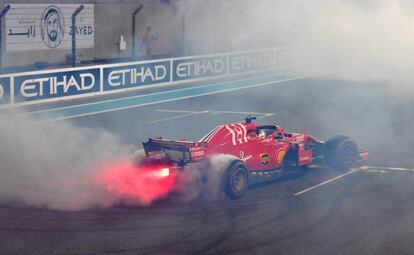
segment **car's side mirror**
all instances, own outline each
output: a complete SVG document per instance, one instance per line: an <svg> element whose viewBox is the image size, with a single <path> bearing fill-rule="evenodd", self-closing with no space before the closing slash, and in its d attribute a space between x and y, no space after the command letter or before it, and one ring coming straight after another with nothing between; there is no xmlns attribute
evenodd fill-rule
<svg viewBox="0 0 414 255"><path fill-rule="evenodd" d="M277 134L274 138L277 140L281 140L284 139L284 135L281 133Z"/></svg>

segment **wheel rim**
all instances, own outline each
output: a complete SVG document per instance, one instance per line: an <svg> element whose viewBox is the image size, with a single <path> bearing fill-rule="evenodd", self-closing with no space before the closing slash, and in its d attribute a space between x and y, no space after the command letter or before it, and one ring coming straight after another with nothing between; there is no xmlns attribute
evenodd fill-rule
<svg viewBox="0 0 414 255"><path fill-rule="evenodd" d="M240 167L236 169L236 171L233 178L233 187L238 191L243 191L245 188L247 184L247 178L243 170L245 169Z"/></svg>
<svg viewBox="0 0 414 255"><path fill-rule="evenodd" d="M342 149L341 158L341 160L343 165L348 166L352 166L355 162L355 149L353 145L349 143L347 145L346 143Z"/></svg>

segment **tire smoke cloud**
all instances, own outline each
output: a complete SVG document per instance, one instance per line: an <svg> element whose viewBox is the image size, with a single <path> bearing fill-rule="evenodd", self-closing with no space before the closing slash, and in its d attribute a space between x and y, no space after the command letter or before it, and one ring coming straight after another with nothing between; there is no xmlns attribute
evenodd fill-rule
<svg viewBox="0 0 414 255"><path fill-rule="evenodd" d="M240 160L234 156L224 154L212 155L208 160L185 167L178 177L177 181L176 194L177 194L176 199L182 202L187 202L195 199L199 199L202 201L213 201L223 199L225 199L224 188L224 182L225 172L233 160Z"/></svg>
<svg viewBox="0 0 414 255"><path fill-rule="evenodd" d="M63 121L48 123L40 123L26 114L19 112L0 120L0 203L69 211L76 211L94 208L104 208L120 204L139 206L147 206L174 193L176 202L186 202L204 195L209 201L224 197L221 187L224 170L233 157L225 155L215 156L206 162L187 167L178 177L173 175L168 178L152 178L151 171L133 163L138 157L142 158L144 153L133 154L134 148L123 143L115 136L102 129L93 129Z"/></svg>
<svg viewBox="0 0 414 255"><path fill-rule="evenodd" d="M104 207L112 205L116 199L109 194L103 187L97 184L93 177L99 169L99 163L114 161L128 153L128 148L120 143L116 137L102 130L94 130L86 127L76 126L66 122L56 122L48 124L35 123L35 120L22 113L7 115L7 119L1 119L0 128L0 202L15 203L38 207L63 210L77 210L95 207Z"/></svg>
<svg viewBox="0 0 414 255"><path fill-rule="evenodd" d="M384 1L372 1L336 0L330 1L318 0L314 1L294 0L289 2L281 1L274 5L279 21L286 25L281 31L282 36L292 51L292 60L297 64L306 68L308 72L315 74L329 74L335 77L350 80L387 80L404 79L414 71L413 49L414 37L413 29L414 19L414 5L409 1L394 0Z"/></svg>
<svg viewBox="0 0 414 255"><path fill-rule="evenodd" d="M414 4L407 0L381 0L377 1L367 0L316 0L312 1L300 0L258 0L196 1L180 0L190 6L186 9L188 23L186 31L192 39L185 48L197 49L201 52L233 51L258 48L277 47L281 46L289 49L291 62L302 69L307 73L317 75L327 75L348 80L393 80L411 77L414 70L414 61L412 57L414 53L414 33L413 29L414 19ZM203 31L204 35L199 35L196 31ZM210 35L215 35L214 41Z"/></svg>

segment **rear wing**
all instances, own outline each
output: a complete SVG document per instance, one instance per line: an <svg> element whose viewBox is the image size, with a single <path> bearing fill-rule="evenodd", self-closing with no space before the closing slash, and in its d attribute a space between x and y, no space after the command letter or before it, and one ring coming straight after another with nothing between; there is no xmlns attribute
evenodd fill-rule
<svg viewBox="0 0 414 255"><path fill-rule="evenodd" d="M148 141L143 143L144 150L147 157L152 159L159 160L166 160L181 164L185 164L191 161L199 160L204 157L205 153L203 143L198 143L187 141L180 141L158 138L150 138Z"/></svg>
<svg viewBox="0 0 414 255"><path fill-rule="evenodd" d="M180 150L186 150L196 144L195 142L185 141L178 141L166 139L158 138L150 138L148 141L143 143L144 149L147 153L147 149L149 150L161 148L168 148Z"/></svg>

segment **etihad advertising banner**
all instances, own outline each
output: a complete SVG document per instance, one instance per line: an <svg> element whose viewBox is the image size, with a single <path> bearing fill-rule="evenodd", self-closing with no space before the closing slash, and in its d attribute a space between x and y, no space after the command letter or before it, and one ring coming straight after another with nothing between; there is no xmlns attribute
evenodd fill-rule
<svg viewBox="0 0 414 255"><path fill-rule="evenodd" d="M143 63L132 65L125 65L113 67L108 67L103 69L103 73L104 91L116 90L121 89L137 87L148 85L170 82L170 61L156 61L158 62L147 63Z"/></svg>
<svg viewBox="0 0 414 255"><path fill-rule="evenodd" d="M226 75L227 71L227 57L225 56L205 57L191 58L177 59L173 60L173 81L178 81L192 79L207 77L217 76L222 75Z"/></svg>
<svg viewBox="0 0 414 255"><path fill-rule="evenodd" d="M6 52L16 52L36 50L67 49L71 49L71 38L72 32L71 15L81 4L10 4L11 8L6 15L5 31L6 41ZM75 30L76 36L77 48L94 48L94 4L84 4L84 8L77 17Z"/></svg>
<svg viewBox="0 0 414 255"><path fill-rule="evenodd" d="M9 104L11 100L10 95L10 78L8 77L3 77L5 78L0 78L0 105L7 104Z"/></svg>
<svg viewBox="0 0 414 255"><path fill-rule="evenodd" d="M9 105L32 104L40 102L49 102L85 96L100 95L155 85L173 85L180 82L193 81L201 81L213 78L225 77L265 70L280 70L280 68L287 67L286 55L282 49L268 49L264 50L232 53L226 53L218 55L199 56L123 63L74 68L48 70L0 75L0 108Z"/></svg>
<svg viewBox="0 0 414 255"><path fill-rule="evenodd" d="M15 102L35 101L36 100L57 98L99 92L100 88L100 68L92 68L94 69L79 70L51 73L32 74L19 76L14 77L15 95Z"/></svg>
<svg viewBox="0 0 414 255"><path fill-rule="evenodd" d="M259 51L239 53L235 54L231 54L229 58L230 72L231 74L238 73L253 71L270 69L287 65L287 60L286 51L282 49L270 49L272 50Z"/></svg>

